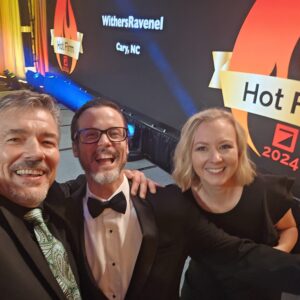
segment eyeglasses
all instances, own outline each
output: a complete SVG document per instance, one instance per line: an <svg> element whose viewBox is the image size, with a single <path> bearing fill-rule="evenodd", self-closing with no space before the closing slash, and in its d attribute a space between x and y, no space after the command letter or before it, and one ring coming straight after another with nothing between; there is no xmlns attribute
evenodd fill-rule
<svg viewBox="0 0 300 300"><path fill-rule="evenodd" d="M103 133L106 134L106 135L111 142L119 142L123 141L127 138L128 134L128 132L127 128L121 127L112 127L105 130L101 130L96 128L86 128L78 130L75 135L75 139L77 139L78 138L81 143L86 144L90 144L97 143L100 139Z"/></svg>

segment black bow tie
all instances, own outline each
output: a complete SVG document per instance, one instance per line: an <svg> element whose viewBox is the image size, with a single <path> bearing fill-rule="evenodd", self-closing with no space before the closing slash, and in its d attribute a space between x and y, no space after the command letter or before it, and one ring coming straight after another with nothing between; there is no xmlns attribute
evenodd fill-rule
<svg viewBox="0 0 300 300"><path fill-rule="evenodd" d="M89 197L88 200L87 204L89 211L90 214L94 219L102 213L104 209L109 208L110 208L120 213L126 214L125 213L127 204L125 196L123 193L124 192L120 192L113 197L113 198L108 201L103 201L105 202Z"/></svg>

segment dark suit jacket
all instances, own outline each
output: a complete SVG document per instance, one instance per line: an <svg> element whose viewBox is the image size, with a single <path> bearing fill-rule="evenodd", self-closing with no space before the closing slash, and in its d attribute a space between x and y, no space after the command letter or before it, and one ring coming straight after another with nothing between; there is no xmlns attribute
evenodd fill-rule
<svg viewBox="0 0 300 300"><path fill-rule="evenodd" d="M178 299L180 278L185 261L188 255L195 259L205 256L225 282L229 276L236 276L240 279L273 288L275 282L282 290L300 293L300 270L300 257L287 255L264 245L259 246L248 241L229 236L207 221L200 212L194 200L185 196L176 186L172 185L158 190L154 195L148 194L147 200L133 199L134 204L141 227L143 238L140 250L126 297L127 300L154 300L171 300ZM82 199L85 194L85 180L81 178L75 184L62 187L68 195L70 187L74 190L69 196L67 203L63 208L72 229L75 242L75 251L80 273L83 295L85 299L106 299L102 292L97 287L87 261L84 242L84 225Z"/></svg>
<svg viewBox="0 0 300 300"><path fill-rule="evenodd" d="M38 245L35 241L31 232L20 217L9 209L9 201L0 196L0 298L3 300L22 300L26 299L35 300L66 299L62 291L52 273ZM60 236L66 235L65 224L59 215L54 211L52 206L45 201L44 210L49 216L49 223L50 221L53 229L60 233ZM79 279L76 270L73 256L70 252L69 246L65 245L71 265L77 279ZM55 194L62 193L57 189Z"/></svg>

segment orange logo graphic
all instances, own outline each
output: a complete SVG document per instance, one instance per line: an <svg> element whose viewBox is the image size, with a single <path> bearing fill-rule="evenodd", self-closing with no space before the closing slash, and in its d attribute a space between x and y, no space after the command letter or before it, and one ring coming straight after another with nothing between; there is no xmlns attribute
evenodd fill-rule
<svg viewBox="0 0 300 300"><path fill-rule="evenodd" d="M244 22L235 43L229 66L230 71L242 72L265 75L269 75L274 71L277 77L288 78L289 65L293 51L300 36L300 0L257 0L254 4ZM249 133L248 122L248 112L236 109L232 109L232 113L244 128L248 134L248 145L258 154L259 154L255 146ZM290 147L286 147L285 150L290 151L295 145L291 144Z"/></svg>
<svg viewBox="0 0 300 300"><path fill-rule="evenodd" d="M71 4L70 0L57 0L55 12L54 23L54 28L55 29L51 30L52 39L51 43L54 47L54 49L60 69L65 72L71 74L74 70L80 53L82 53L82 39L83 35L77 31L77 27L73 10Z"/></svg>
<svg viewBox="0 0 300 300"><path fill-rule="evenodd" d="M273 146L283 150L286 151L293 153L294 152L298 136L299 130L292 127L281 124L277 124L274 135L272 144Z"/></svg>

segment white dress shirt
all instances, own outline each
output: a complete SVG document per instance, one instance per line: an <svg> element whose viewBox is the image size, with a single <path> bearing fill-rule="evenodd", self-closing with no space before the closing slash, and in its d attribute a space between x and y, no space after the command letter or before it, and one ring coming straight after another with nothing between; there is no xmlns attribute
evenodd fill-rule
<svg viewBox="0 0 300 300"><path fill-rule="evenodd" d="M83 205L85 224L84 228L86 252L89 265L95 279L99 287L108 299L117 300L121 300L125 298L133 272L136 261L140 248L142 239L142 235L136 212L131 200L129 184L127 179L124 175L124 179L121 185L109 199L101 199L93 194L87 185L87 192L83 200ZM94 218L90 215L87 205L88 196L98 199L101 201L107 201L121 191L125 194L127 205L125 214L119 213L110 208L106 208L98 217Z"/></svg>

